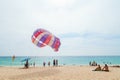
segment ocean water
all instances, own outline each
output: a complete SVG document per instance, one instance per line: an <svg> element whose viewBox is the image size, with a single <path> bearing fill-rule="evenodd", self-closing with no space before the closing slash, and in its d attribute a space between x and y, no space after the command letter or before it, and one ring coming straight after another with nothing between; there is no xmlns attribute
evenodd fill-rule
<svg viewBox="0 0 120 80"><path fill-rule="evenodd" d="M31 59L30 58L29 63L32 65L35 61L36 66L42 66L44 61L45 63L46 61L46 65L50 60L51 65L53 64L53 60L56 59L58 60L59 65L89 65L90 60L92 63L93 61L97 62L97 63L102 65L106 64L111 65L120 65L120 56L49 56L51 57L45 56L41 56L39 57L30 57ZM21 57L17 56L14 60L14 61L11 60L13 59L9 56L5 57L0 57L0 66L24 66L24 63L26 62L20 62L24 59L28 57L25 56L23 56Z"/></svg>

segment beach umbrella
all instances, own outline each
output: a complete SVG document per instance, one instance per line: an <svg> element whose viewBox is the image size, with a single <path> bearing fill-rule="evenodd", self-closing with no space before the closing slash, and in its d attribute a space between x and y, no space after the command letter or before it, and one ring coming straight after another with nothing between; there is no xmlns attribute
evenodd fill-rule
<svg viewBox="0 0 120 80"><path fill-rule="evenodd" d="M23 62L24 62L31 59L32 58L26 58L22 60L20 61Z"/></svg>
<svg viewBox="0 0 120 80"><path fill-rule="evenodd" d="M59 48L61 44L60 39L48 31L44 29L40 29L42 28L35 30L31 38L33 43L37 46L41 48L42 47L46 46L47 45L51 47L53 49L55 50L53 51L58 51Z"/></svg>

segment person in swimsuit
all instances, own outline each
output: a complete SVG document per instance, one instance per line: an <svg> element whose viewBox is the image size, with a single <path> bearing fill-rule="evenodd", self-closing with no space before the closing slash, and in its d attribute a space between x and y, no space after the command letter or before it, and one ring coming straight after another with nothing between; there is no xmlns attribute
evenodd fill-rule
<svg viewBox="0 0 120 80"><path fill-rule="evenodd" d="M108 65L106 63L105 65L102 69L102 71L109 71Z"/></svg>

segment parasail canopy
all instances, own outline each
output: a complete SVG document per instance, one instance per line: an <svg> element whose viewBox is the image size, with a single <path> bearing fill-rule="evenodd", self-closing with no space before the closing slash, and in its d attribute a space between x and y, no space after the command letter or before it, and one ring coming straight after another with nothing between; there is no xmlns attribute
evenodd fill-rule
<svg viewBox="0 0 120 80"><path fill-rule="evenodd" d="M55 36L51 33L48 31L44 29L40 29L42 28L38 29L37 29L33 34L31 38L33 43L39 47L43 47L47 45L54 49L54 51L58 51L59 47L60 47L61 43L59 38Z"/></svg>

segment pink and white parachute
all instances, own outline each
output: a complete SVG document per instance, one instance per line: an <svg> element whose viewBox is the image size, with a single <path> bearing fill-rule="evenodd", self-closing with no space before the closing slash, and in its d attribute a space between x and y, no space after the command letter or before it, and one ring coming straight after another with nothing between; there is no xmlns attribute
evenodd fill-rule
<svg viewBox="0 0 120 80"><path fill-rule="evenodd" d="M33 43L39 47L43 47L47 45L53 48L55 50L53 51L58 51L59 47L60 47L61 43L59 38L55 36L51 33L48 31L44 29L40 29L42 28L38 29L33 33L33 34L31 38Z"/></svg>

